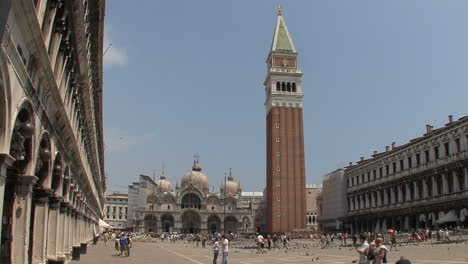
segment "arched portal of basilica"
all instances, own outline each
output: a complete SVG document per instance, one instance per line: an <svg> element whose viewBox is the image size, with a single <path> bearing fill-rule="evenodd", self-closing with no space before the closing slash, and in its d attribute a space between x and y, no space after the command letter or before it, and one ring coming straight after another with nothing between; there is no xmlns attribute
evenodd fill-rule
<svg viewBox="0 0 468 264"><path fill-rule="evenodd" d="M182 233L188 233L192 234L201 232L201 218L199 213L193 210L188 210L184 212L183 212L181 216L182 228Z"/></svg>

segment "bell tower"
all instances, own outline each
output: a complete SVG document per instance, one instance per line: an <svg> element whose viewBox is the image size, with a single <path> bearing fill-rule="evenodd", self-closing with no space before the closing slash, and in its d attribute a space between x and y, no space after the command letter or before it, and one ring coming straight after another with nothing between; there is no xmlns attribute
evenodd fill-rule
<svg viewBox="0 0 468 264"><path fill-rule="evenodd" d="M295 229L306 229L305 179L305 166L302 101L303 97L302 88L302 71L298 68L297 59L298 55L282 14L282 9L279 5L277 19L271 49L266 62L268 70L266 78L264 82L266 97L265 103L267 119L266 124L266 161L267 165L266 172L266 212L267 216L266 231L271 234L276 233L290 232Z"/></svg>

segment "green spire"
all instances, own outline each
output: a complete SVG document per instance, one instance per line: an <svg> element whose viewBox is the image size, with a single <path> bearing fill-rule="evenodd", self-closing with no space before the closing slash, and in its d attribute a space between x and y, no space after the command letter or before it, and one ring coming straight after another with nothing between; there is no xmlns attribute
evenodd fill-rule
<svg viewBox="0 0 468 264"><path fill-rule="evenodd" d="M272 47L272 51L277 51L296 52L296 51L295 47L288 30L283 16L282 13L282 9L283 8L279 7L279 13L278 11L277 21L276 25L275 30Z"/></svg>
<svg viewBox="0 0 468 264"><path fill-rule="evenodd" d="M278 34L276 45L275 49L278 50L290 51L294 51L290 40L285 27L283 21L280 21L279 29Z"/></svg>

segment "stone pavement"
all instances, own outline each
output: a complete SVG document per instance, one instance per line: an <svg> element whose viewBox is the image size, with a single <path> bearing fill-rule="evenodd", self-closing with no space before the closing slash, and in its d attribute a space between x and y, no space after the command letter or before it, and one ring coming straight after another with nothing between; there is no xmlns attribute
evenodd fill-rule
<svg viewBox="0 0 468 264"><path fill-rule="evenodd" d="M110 242L106 248L101 240L96 246L89 245L87 255L81 255L81 261L71 261L72 264L118 263L139 264L156 263L167 264L191 263L193 264L212 263L212 254L209 246L206 248L196 248L193 243L185 245L181 242L174 244L158 242L154 243L135 242L132 248L130 257L120 257L115 255L113 244ZM351 263L358 258L354 249L346 248L338 249L340 248L320 249L316 248L308 249L291 249L287 251L283 249L275 251L273 250L261 255L255 254L256 251L251 249L239 249L235 248L231 250L229 257L229 263L233 264L288 263L313 263L334 264ZM412 261L413 264L468 264L468 244L464 244L412 246L401 247L398 251L391 251L389 254L388 263L395 263L400 256L405 256ZM221 264L221 256L217 261Z"/></svg>

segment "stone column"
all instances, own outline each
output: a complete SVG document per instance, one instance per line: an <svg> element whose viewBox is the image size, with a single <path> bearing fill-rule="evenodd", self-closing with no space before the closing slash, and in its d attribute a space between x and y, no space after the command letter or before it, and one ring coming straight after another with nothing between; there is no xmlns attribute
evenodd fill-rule
<svg viewBox="0 0 468 264"><path fill-rule="evenodd" d="M67 204L66 214L65 218L66 218L65 224L64 241L64 253L67 259L69 259L71 256L71 246L70 242L71 224L71 211L70 204Z"/></svg>
<svg viewBox="0 0 468 264"><path fill-rule="evenodd" d="M391 200L390 203L393 204L396 202L395 195L395 190L393 186L391 187L390 188L390 194L391 198L390 196Z"/></svg>
<svg viewBox="0 0 468 264"><path fill-rule="evenodd" d="M28 257L30 233L31 210L32 194L32 189L38 178L32 175L19 176L19 187L13 208L14 216L12 227L12 238L11 263L28 263Z"/></svg>
<svg viewBox="0 0 468 264"><path fill-rule="evenodd" d="M438 187L438 184L436 179L437 175L434 175L431 179L433 183L432 187L433 191L432 189L433 196L440 195L437 191Z"/></svg>
<svg viewBox="0 0 468 264"><path fill-rule="evenodd" d="M3 219L3 204L5 188L5 183L7 175L6 175L8 167L10 167L13 163L15 159L9 155L7 154L0 154L0 198L2 202L0 204L0 219ZM0 238L1 236L1 231L2 231L0 227ZM0 253L1 251L1 242L0 244Z"/></svg>
<svg viewBox="0 0 468 264"><path fill-rule="evenodd" d="M447 176L448 177L447 173L443 173L445 174L441 174L443 185L442 190L443 194L445 194L449 193L448 182Z"/></svg>
<svg viewBox="0 0 468 264"><path fill-rule="evenodd" d="M418 181L415 181L412 183L414 188L413 187L414 191L414 199L417 200L421 198L420 196L419 198L419 190Z"/></svg>
<svg viewBox="0 0 468 264"><path fill-rule="evenodd" d="M388 205L389 204L388 197L388 189L386 188L383 189L384 193L383 191L384 199L384 205Z"/></svg>
<svg viewBox="0 0 468 264"><path fill-rule="evenodd" d="M57 243L58 247L57 248L57 255L60 260L65 260L65 241L66 227L66 223L67 205L64 203L60 203L59 222L59 229Z"/></svg>
<svg viewBox="0 0 468 264"><path fill-rule="evenodd" d="M412 200L411 195L411 193L410 184L414 184L412 183L405 183L406 187L406 199L407 201L411 201Z"/></svg>
<svg viewBox="0 0 468 264"><path fill-rule="evenodd" d="M468 168L464 167L466 168L463 168L464 178L464 189L467 190L468 190Z"/></svg>
<svg viewBox="0 0 468 264"><path fill-rule="evenodd" d="M49 200L48 196L43 196L41 197L34 198L36 206L34 212L35 212L34 219L34 232L33 237L34 241L33 246L33 263L46 263L46 244L48 216L48 200Z"/></svg>
<svg viewBox="0 0 468 264"><path fill-rule="evenodd" d="M59 212L60 200L56 199L56 197L51 197L50 201L49 202L49 217L48 221L47 244L47 258L51 260L56 261L57 259L57 242L59 222Z"/></svg>
<svg viewBox="0 0 468 264"><path fill-rule="evenodd" d="M377 201L376 202L376 207L378 207L382 206L380 194L381 193L379 189L376 194Z"/></svg>
<svg viewBox="0 0 468 264"><path fill-rule="evenodd" d="M397 188L398 194L398 203L399 203L403 201L403 193L402 186L400 183Z"/></svg>
<svg viewBox="0 0 468 264"><path fill-rule="evenodd" d="M457 172L454 170L451 172L451 176L453 180L453 188L454 192L459 192L460 190L460 183L457 176Z"/></svg>
<svg viewBox="0 0 468 264"><path fill-rule="evenodd" d="M425 178L423 178L423 197L419 197L423 199L428 197L428 182L426 181L429 181Z"/></svg>

